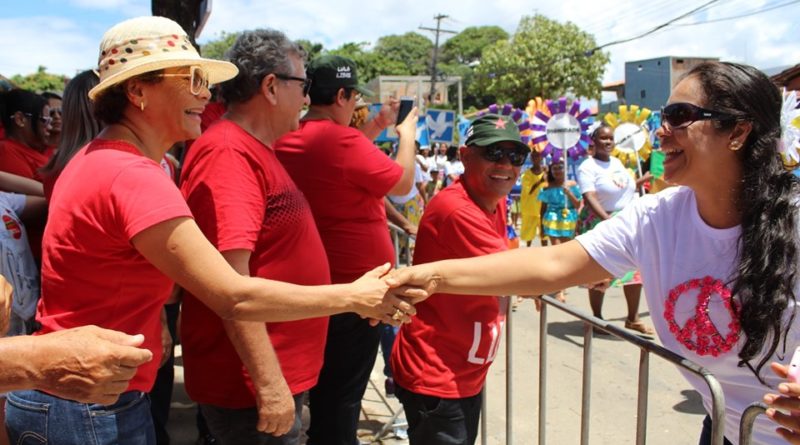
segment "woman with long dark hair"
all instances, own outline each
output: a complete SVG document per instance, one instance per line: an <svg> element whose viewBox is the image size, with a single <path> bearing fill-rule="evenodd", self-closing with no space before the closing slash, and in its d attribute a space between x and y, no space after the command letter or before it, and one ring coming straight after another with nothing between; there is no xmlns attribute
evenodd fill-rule
<svg viewBox="0 0 800 445"><path fill-rule="evenodd" d="M664 346L710 370L722 384L726 402L725 425L713 425L707 416L700 443L707 444L713 427L722 428L730 443L739 443L739 422L744 409L786 378L786 368L774 365L774 374L764 367L770 361L785 361L800 343L800 332L795 322L798 256L798 179L785 169L779 152L781 93L760 70L741 64L711 62L696 66L676 85L663 112L659 137L666 156L664 178L678 186L640 199L577 239L557 246L515 250L479 258L426 264L397 271L396 282L425 286L430 292L538 295L576 284L603 280L635 268L640 269L655 328ZM785 443L768 418L757 419L752 443L774 444ZM785 398L766 397L778 407L800 408L800 384L781 383ZM702 396L706 409L711 410L711 397L703 379L686 372L686 378ZM797 417L767 412L786 427L798 432Z"/></svg>
<svg viewBox="0 0 800 445"><path fill-rule="evenodd" d="M77 152L100 132L102 125L100 121L93 116L93 104L88 97L88 92L99 83L99 78L94 70L85 70L69 81L64 91L62 102L61 119L62 119L60 140L55 153L40 171L43 181L45 197L50 198L55 181L68 162Z"/></svg>

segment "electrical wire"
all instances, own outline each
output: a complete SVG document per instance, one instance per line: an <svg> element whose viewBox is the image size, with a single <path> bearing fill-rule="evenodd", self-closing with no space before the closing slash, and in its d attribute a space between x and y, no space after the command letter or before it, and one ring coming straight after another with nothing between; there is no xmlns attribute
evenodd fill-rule
<svg viewBox="0 0 800 445"><path fill-rule="evenodd" d="M679 26L683 27L688 26L695 26L708 24L748 17L771 11L777 9L791 5L796 3L800 3L800 0L792 0L781 4L769 6L762 9L756 9L739 15L707 20L699 22L682 24L677 23L670 26Z"/></svg>
<svg viewBox="0 0 800 445"><path fill-rule="evenodd" d="M599 50L607 47L624 43L639 39L667 27L674 22L690 16L707 8L720 0L710 0L702 5L687 12L679 16L661 24L646 32L633 37L610 42L599 46L588 51L587 54L592 54Z"/></svg>

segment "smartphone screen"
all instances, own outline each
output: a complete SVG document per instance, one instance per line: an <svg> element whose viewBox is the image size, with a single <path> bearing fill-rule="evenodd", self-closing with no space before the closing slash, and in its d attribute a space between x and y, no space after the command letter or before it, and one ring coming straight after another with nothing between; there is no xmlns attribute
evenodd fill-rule
<svg viewBox="0 0 800 445"><path fill-rule="evenodd" d="M401 97L396 124L402 123L413 107L414 102L412 98L404 98L406 97L402 98Z"/></svg>

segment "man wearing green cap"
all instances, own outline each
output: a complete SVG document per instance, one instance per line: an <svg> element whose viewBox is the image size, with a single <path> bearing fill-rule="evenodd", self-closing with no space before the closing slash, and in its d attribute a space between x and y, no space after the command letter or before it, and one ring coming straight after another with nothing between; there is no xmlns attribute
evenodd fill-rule
<svg viewBox="0 0 800 445"><path fill-rule="evenodd" d="M356 64L345 57L326 55L313 60L306 69L306 76L311 82L309 94L311 104L298 129L280 138L274 146L279 159L308 200L327 255L333 283L350 282L377 266L394 260L395 254L387 227L384 195L406 195L414 183L416 116L415 109L396 129L399 136L399 148L395 162L374 146L368 137L376 136L385 127L396 120L396 109L390 107L359 130L348 127L360 95L373 95L358 82ZM309 393L311 420L308 434L308 445L353 445L358 443L356 435L362 399L375 361L380 337L380 329L353 313L331 316L323 364L318 383Z"/></svg>
<svg viewBox="0 0 800 445"><path fill-rule="evenodd" d="M404 407L409 424L410 445L473 444L476 438L481 406L481 392L489 367L496 356L508 306L506 297L459 296L457 300L446 294L434 294L427 300L416 305L417 313L412 322L401 327L391 357L397 395ZM459 148L465 171L456 182L441 191L430 202L420 222L414 256L414 265L447 259L472 257L507 250L505 197L510 191L530 150L521 140L516 124L507 117L489 114L476 119L467 131L466 145Z"/></svg>

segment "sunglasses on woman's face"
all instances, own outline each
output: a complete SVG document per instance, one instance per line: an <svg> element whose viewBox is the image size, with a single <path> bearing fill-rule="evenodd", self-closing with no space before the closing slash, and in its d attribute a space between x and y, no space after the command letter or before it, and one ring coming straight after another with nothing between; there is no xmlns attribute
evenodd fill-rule
<svg viewBox="0 0 800 445"><path fill-rule="evenodd" d="M163 73L158 75L161 77L175 77L190 78L190 91L194 96L201 94L203 90L209 88L209 79L207 74L199 67L191 65L189 73Z"/></svg>
<svg viewBox="0 0 800 445"><path fill-rule="evenodd" d="M514 166L522 166L527 158L529 151L517 148L505 148L498 144L492 144L481 148L480 153L482 158L491 162L498 162L505 157L509 160L510 164Z"/></svg>
<svg viewBox="0 0 800 445"><path fill-rule="evenodd" d="M730 114L718 112L702 108L689 103L673 103L661 108L661 113L662 121L666 122L672 129L676 129L685 128L697 121L706 120L713 120L724 121L737 119L737 117Z"/></svg>

